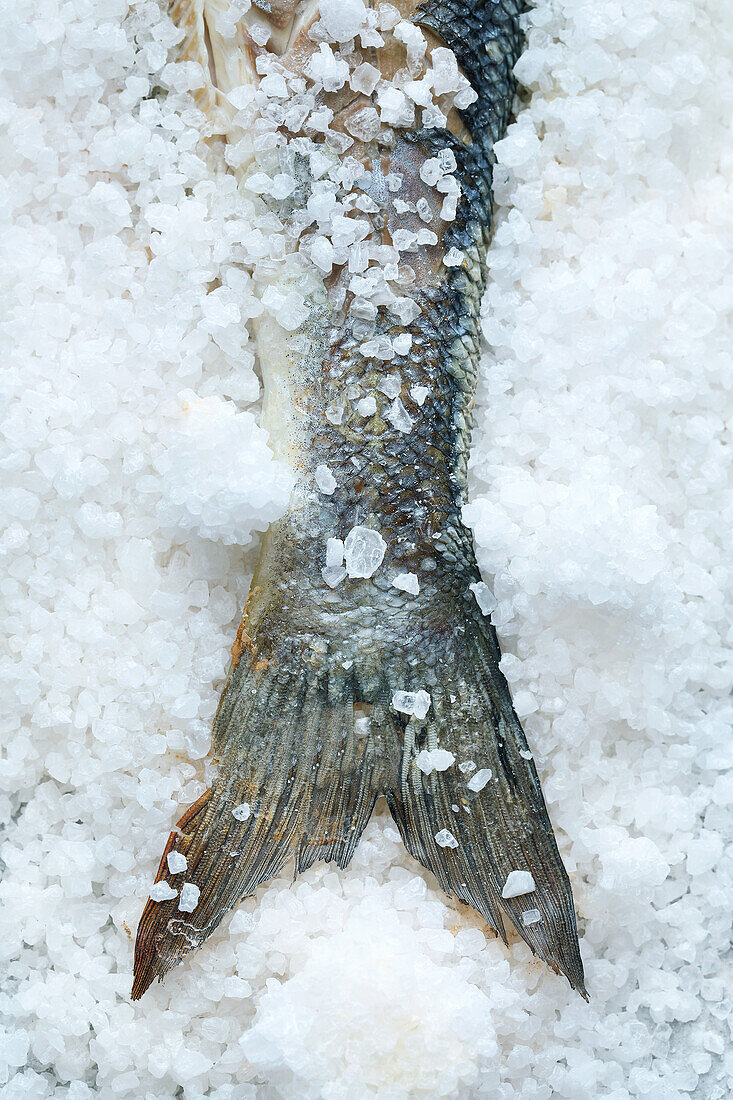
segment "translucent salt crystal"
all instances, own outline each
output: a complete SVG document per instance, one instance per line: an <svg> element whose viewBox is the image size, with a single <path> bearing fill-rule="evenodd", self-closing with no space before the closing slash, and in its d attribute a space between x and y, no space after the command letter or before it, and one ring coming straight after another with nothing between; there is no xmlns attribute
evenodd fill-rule
<svg viewBox="0 0 733 1100"><path fill-rule="evenodd" d="M409 333L402 333L392 339L392 345L396 354L401 355L407 354L411 349L413 341L413 336Z"/></svg>
<svg viewBox="0 0 733 1100"><path fill-rule="evenodd" d="M416 756L416 764L425 774L429 774L433 771L441 772L446 770L455 763L455 756L451 752L441 749L434 750L423 750Z"/></svg>
<svg viewBox="0 0 733 1100"><path fill-rule="evenodd" d="M434 92L437 96L461 90L461 77L455 55L451 49L444 47L437 47L431 50L433 84Z"/></svg>
<svg viewBox="0 0 733 1100"><path fill-rule="evenodd" d="M421 219L425 222L431 222L433 215L430 206L426 198L422 197L416 202L416 210Z"/></svg>
<svg viewBox="0 0 733 1100"><path fill-rule="evenodd" d="M247 821L251 815L251 806L245 802L234 807L231 812L233 817L237 820L241 822Z"/></svg>
<svg viewBox="0 0 733 1100"><path fill-rule="evenodd" d="M430 391L427 387L421 386L415 386L410 389L410 394L417 405L421 407L424 403Z"/></svg>
<svg viewBox="0 0 733 1100"><path fill-rule="evenodd" d="M441 847L454 848L458 848L458 842L451 832L446 829L442 829L435 836L436 843Z"/></svg>
<svg viewBox="0 0 733 1100"><path fill-rule="evenodd" d="M414 123L414 105L401 90L391 85L385 85L379 92L377 97L380 110L380 117L383 122L393 126L408 127Z"/></svg>
<svg viewBox="0 0 733 1100"><path fill-rule="evenodd" d="M343 86L349 75L349 67L347 62L336 58L330 46L326 43L321 43L318 51L312 55L305 65L305 73L312 81L322 83L325 92L335 92Z"/></svg>
<svg viewBox="0 0 733 1100"><path fill-rule="evenodd" d="M533 755L531 751L523 749L519 749L519 754L523 759L528 760L533 759Z"/></svg>
<svg viewBox="0 0 733 1100"><path fill-rule="evenodd" d="M444 173L437 158L429 158L422 165L420 171L420 178L429 186L434 186L442 177Z"/></svg>
<svg viewBox="0 0 733 1100"><path fill-rule="evenodd" d="M373 107L369 106L360 109L349 115L344 124L348 131L356 140L366 142L373 140L379 133L381 129L381 122L377 112Z"/></svg>
<svg viewBox="0 0 733 1100"><path fill-rule="evenodd" d="M319 491L328 496L332 495L337 485L336 479L328 466L321 464L316 467L314 476Z"/></svg>
<svg viewBox="0 0 733 1100"><path fill-rule="evenodd" d="M344 542L336 538L328 538L326 544L326 568L332 568L339 567L343 564L344 556Z"/></svg>
<svg viewBox="0 0 733 1100"><path fill-rule="evenodd" d="M502 890L502 898L508 899L524 895L533 892L536 886L533 876L529 871L515 870L510 872Z"/></svg>
<svg viewBox="0 0 733 1100"><path fill-rule="evenodd" d="M410 298L406 297L397 297L389 306L391 312L396 315L403 326L407 326L420 315L421 309L417 302Z"/></svg>
<svg viewBox="0 0 733 1100"><path fill-rule="evenodd" d="M425 77L419 80L411 80L404 84L403 89L405 93L413 102L422 107L432 106L433 98L431 83L431 78Z"/></svg>
<svg viewBox="0 0 733 1100"><path fill-rule="evenodd" d="M367 716L356 717L354 723L354 730L356 737L364 738L370 735L371 719Z"/></svg>
<svg viewBox="0 0 733 1100"><path fill-rule="evenodd" d="M172 874L176 874L186 870L188 865L187 863L187 859L182 853L175 851L171 851L167 856L167 863L169 870Z"/></svg>
<svg viewBox="0 0 733 1100"><path fill-rule="evenodd" d="M498 603L491 590L484 582L475 582L469 586L483 615L488 615L497 608Z"/></svg>
<svg viewBox="0 0 733 1100"><path fill-rule="evenodd" d="M402 387L402 380L400 376L396 374L389 374L378 384L378 389L389 398L393 399L397 397L401 391Z"/></svg>
<svg viewBox="0 0 733 1100"><path fill-rule="evenodd" d="M433 245L437 244L438 240L437 236L433 231L426 229L420 229L417 233L416 238L418 246ZM449 255L450 253L452 250L449 250Z"/></svg>
<svg viewBox="0 0 733 1100"><path fill-rule="evenodd" d="M149 892L150 899L155 902L160 902L170 900L177 896L178 891L170 887L167 882L161 881L153 885Z"/></svg>
<svg viewBox="0 0 733 1100"><path fill-rule="evenodd" d="M392 235L392 242L395 248L402 252L408 252L417 250L417 234L405 229L396 229Z"/></svg>
<svg viewBox="0 0 733 1100"><path fill-rule="evenodd" d="M182 886L179 899L178 910L185 912L193 912L198 904L200 893L199 887L194 884L187 882Z"/></svg>
<svg viewBox="0 0 733 1100"><path fill-rule="evenodd" d="M391 340L386 336L380 336L364 342L360 347L361 354L367 358L376 358L384 361L388 361L394 358L394 350Z"/></svg>
<svg viewBox="0 0 733 1100"><path fill-rule="evenodd" d="M448 267L454 267L461 266L465 259L465 253L461 250L455 247L451 247L447 252L443 258L444 265Z"/></svg>
<svg viewBox="0 0 733 1100"><path fill-rule="evenodd" d="M413 23L403 19L394 29L394 37L399 41L404 43L407 49L408 61L413 64L420 60L426 53L427 43L422 31Z"/></svg>
<svg viewBox="0 0 733 1100"><path fill-rule="evenodd" d="M317 268L326 274L330 274L333 266L334 249L332 242L322 235L316 235L312 238L311 245L311 261Z"/></svg>
<svg viewBox="0 0 733 1100"><path fill-rule="evenodd" d="M424 127L429 128L436 128L443 129L447 124L447 117L441 109L436 105L431 104L423 110L421 120Z"/></svg>
<svg viewBox="0 0 733 1100"><path fill-rule="evenodd" d="M476 765L474 761L470 760L462 762L459 766L459 770L465 774L469 774L476 770Z"/></svg>
<svg viewBox="0 0 733 1100"><path fill-rule="evenodd" d="M468 789L475 792L480 792L488 783L492 775L491 769L481 769L475 773L467 783Z"/></svg>
<svg viewBox="0 0 733 1100"><path fill-rule="evenodd" d="M363 63L355 68L350 77L349 82L352 89L357 92L362 93L368 96L372 94L378 83L381 78L381 73L378 68L368 63Z"/></svg>
<svg viewBox="0 0 733 1100"><path fill-rule="evenodd" d="M342 424L345 407L342 403L334 403L325 410L325 415L328 421L335 426Z"/></svg>
<svg viewBox="0 0 733 1100"><path fill-rule="evenodd" d="M410 572L397 574L392 581L392 586L398 589L414 595L419 595L419 582L418 577L413 573Z"/></svg>
<svg viewBox="0 0 733 1100"><path fill-rule="evenodd" d="M390 193L396 193L401 190L403 183L403 177L401 174L391 171L385 178L385 182Z"/></svg>
<svg viewBox="0 0 733 1100"><path fill-rule="evenodd" d="M369 417L375 414L377 409L376 399L371 395L358 401L357 406L357 410L360 415L364 417Z"/></svg>
<svg viewBox="0 0 733 1100"><path fill-rule="evenodd" d="M261 22L255 20L248 24L247 31L254 42L259 46L265 46L271 35L271 29Z"/></svg>
<svg viewBox="0 0 733 1100"><path fill-rule="evenodd" d="M363 526L357 525L351 529L344 542L345 563L349 578L368 578L372 576L384 561L387 545L377 530Z"/></svg>
<svg viewBox="0 0 733 1100"><path fill-rule="evenodd" d="M325 582L330 588L334 589L344 580L347 575L346 569L342 566L326 567L321 569L321 574Z"/></svg>
<svg viewBox="0 0 733 1100"><path fill-rule="evenodd" d="M522 913L522 921L524 926L535 924L541 922L542 918L541 912L537 908L532 908Z"/></svg>
<svg viewBox="0 0 733 1100"><path fill-rule="evenodd" d="M425 718L431 705L431 695L426 691L421 689L416 692L397 690L392 697L392 706L398 712L412 715L420 721Z"/></svg>
<svg viewBox="0 0 733 1100"><path fill-rule="evenodd" d="M393 30L401 20L401 15L399 9L394 5L390 3L381 3L378 9L378 25L381 30Z"/></svg>
<svg viewBox="0 0 733 1100"><path fill-rule="evenodd" d="M345 42L355 37L366 23L366 9L362 0L321 0L319 9L320 19L328 36L332 39L339 42Z"/></svg>
<svg viewBox="0 0 733 1100"><path fill-rule="evenodd" d="M395 398L385 418L390 421L397 430L403 433L409 433L413 426L413 421L407 412L399 398Z"/></svg>

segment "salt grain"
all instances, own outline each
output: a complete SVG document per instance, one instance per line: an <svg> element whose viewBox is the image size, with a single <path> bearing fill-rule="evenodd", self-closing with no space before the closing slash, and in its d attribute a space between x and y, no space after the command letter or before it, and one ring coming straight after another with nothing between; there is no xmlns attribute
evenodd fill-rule
<svg viewBox="0 0 733 1100"><path fill-rule="evenodd" d="M198 904L200 895L200 888L194 884L186 882L181 888L178 909L183 912L193 912L196 908Z"/></svg>
<svg viewBox="0 0 733 1100"><path fill-rule="evenodd" d="M173 874L176 874L186 870L188 865L187 858L181 853L174 850L167 854L167 863L169 871Z"/></svg>
<svg viewBox="0 0 733 1100"><path fill-rule="evenodd" d="M419 585L419 581L417 575L413 573L400 573L393 578L392 583L393 587L409 593L413 595L418 595L420 590Z"/></svg>
<svg viewBox="0 0 733 1100"><path fill-rule="evenodd" d="M415 692L400 690L394 692L392 698L392 706L396 711L413 716L419 720L424 720L431 706L431 695L426 691L422 689Z"/></svg>
<svg viewBox="0 0 733 1100"><path fill-rule="evenodd" d="M442 829L435 836L436 843L441 847L454 849L458 847L458 842L451 832L446 829Z"/></svg>
<svg viewBox="0 0 733 1100"><path fill-rule="evenodd" d="M371 578L383 562L388 546L377 530L358 525L352 528L344 541L345 563L348 576L354 578Z"/></svg>
<svg viewBox="0 0 733 1100"><path fill-rule="evenodd" d="M150 899L155 902L160 902L170 900L177 896L178 891L174 889L165 881L160 881L151 887L149 893Z"/></svg>
<svg viewBox="0 0 733 1100"><path fill-rule="evenodd" d="M506 881L502 890L502 898L509 899L527 894L533 892L536 888L534 879L531 873L527 871L515 870L508 874Z"/></svg>
<svg viewBox="0 0 733 1100"><path fill-rule="evenodd" d="M474 792L480 792L488 783L492 775L492 771L489 769L479 769L469 780L467 784L468 789Z"/></svg>
<svg viewBox="0 0 733 1100"><path fill-rule="evenodd" d="M231 813L235 820L242 822L247 821L251 816L251 808L249 804L244 802L232 808Z"/></svg>

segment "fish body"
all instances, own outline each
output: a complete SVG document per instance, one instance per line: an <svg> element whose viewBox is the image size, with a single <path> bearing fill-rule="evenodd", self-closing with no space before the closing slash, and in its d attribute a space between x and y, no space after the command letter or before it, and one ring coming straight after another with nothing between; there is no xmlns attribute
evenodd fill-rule
<svg viewBox="0 0 733 1100"><path fill-rule="evenodd" d="M212 932L227 911L294 859L297 873L321 858L347 866L378 797L384 794L408 851L435 874L443 889L475 908L506 942L505 921L513 925L535 953L585 995L571 891L547 814L534 762L499 665L500 650L494 629L471 588L480 581L471 535L461 522L479 347L479 316L491 222L492 146L506 131L514 90L512 70L521 49L520 0L430 0L418 7L402 0L401 12L437 46L450 48L478 98L451 113L444 127L395 128L389 140L358 140L348 153L362 165L356 184L369 243L389 249L404 231L424 241L404 253L407 291L385 288L383 303L355 310L350 280L305 273L309 315L292 334L273 321L260 323L257 339L265 386L264 421L277 455L289 462L297 477L290 508L265 536L213 729L217 781L171 834L158 874L179 896L147 905L137 932L134 999ZM262 1L241 21L238 52L206 31L207 3L173 5L190 51L206 37L218 88L254 82L262 48L250 37L248 19L269 19L269 48L292 67L307 65L319 5ZM284 146L273 154L299 183L286 208L301 209L314 187L308 159ZM339 92L322 98L333 104L335 130L370 99ZM446 195L434 182L450 177L460 185L454 218L440 219ZM192 913L178 909L184 880L200 891ZM187 870L172 875L165 858L172 849L186 856ZM516 871L525 875L522 893L510 887ZM216 111L217 91L210 86L206 103ZM471 783L475 765L483 780Z"/></svg>

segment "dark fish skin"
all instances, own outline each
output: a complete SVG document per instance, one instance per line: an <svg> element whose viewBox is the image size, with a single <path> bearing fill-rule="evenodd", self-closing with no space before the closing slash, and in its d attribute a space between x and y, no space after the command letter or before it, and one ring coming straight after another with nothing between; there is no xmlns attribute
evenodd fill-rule
<svg viewBox="0 0 733 1100"><path fill-rule="evenodd" d="M453 150L462 192L456 220L447 224L442 240L408 257L417 275L410 293L423 309L417 320L401 328L381 309L374 335L410 332L413 346L385 369L402 376L401 400L414 425L403 434L386 417L391 401L378 388L386 366L363 357L347 318L315 307L302 339L283 346L291 392L296 395L297 425L273 441L282 453L299 453L298 484L290 511L266 535L212 733L218 778L210 791L181 819L167 846L187 855L188 871L173 876L162 859L158 875L179 889L184 879L200 887L200 901L192 914L181 913L176 900L147 904L137 933L133 1000L211 933L230 909L294 858L298 873L320 858L347 866L378 796L384 794L408 851L436 876L443 889L475 908L505 941L507 920L537 955L586 997L570 883L558 851L533 760L499 665L500 651L494 627L480 611L469 586L480 579L470 533L461 523L479 347L479 310L491 224L492 146L506 132L515 88L512 70L521 50L520 0L431 0L417 8L412 19L451 47L480 98L461 114L457 133L432 129L403 132L388 155L365 147L366 192L379 204L384 240L397 228L419 229L417 217L396 212L384 175L397 170L404 179L399 199L436 198L419 176L423 163L443 149ZM389 547L382 567L369 579L347 579L331 590L321 576L326 538L345 537L356 524L378 529ZM395 711L390 704L395 690L428 690L432 705L423 721ZM439 747L455 753L455 765L425 776L414 761L421 749ZM531 870L537 888L529 894L503 900L501 891L511 870ZM493 774L482 791L472 792L457 764L470 759ZM348 387L376 396L377 413L365 420L344 396ZM321 463L332 469L338 487L331 497L314 492L314 470ZM415 572L421 583L417 597L394 588L390 581L399 572ZM463 266L447 268L441 260L451 246L466 253ZM343 421L334 426L323 413L339 401L345 404ZM429 388L428 400L420 408L409 393L416 385ZM246 801L252 816L240 823L230 811ZM446 829L458 845L443 848L434 837ZM521 915L539 909L541 921L524 925Z"/></svg>

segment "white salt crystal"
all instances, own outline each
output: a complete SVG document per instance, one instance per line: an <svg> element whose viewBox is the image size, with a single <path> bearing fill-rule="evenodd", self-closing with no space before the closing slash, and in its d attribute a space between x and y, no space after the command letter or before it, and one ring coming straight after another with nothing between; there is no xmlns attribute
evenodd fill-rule
<svg viewBox="0 0 733 1100"><path fill-rule="evenodd" d="M233 807L231 812L233 817L237 820L241 822L247 821L251 815L251 806L245 802Z"/></svg>
<svg viewBox="0 0 733 1100"><path fill-rule="evenodd" d="M315 479L318 489L325 495L331 496L337 486L336 479L328 466L320 463L315 470Z"/></svg>
<svg viewBox="0 0 733 1100"><path fill-rule="evenodd" d="M399 374L391 374L384 377L378 385L378 389L389 398L393 399L397 397L401 391L402 387L402 380Z"/></svg>
<svg viewBox="0 0 733 1100"><path fill-rule="evenodd" d="M442 829L435 836L436 843L441 847L446 847L454 849L458 847L458 842L451 832L446 829Z"/></svg>
<svg viewBox="0 0 733 1100"><path fill-rule="evenodd" d="M405 434L410 432L413 426L413 421L398 396L393 402L385 418L390 421L397 430Z"/></svg>
<svg viewBox="0 0 733 1100"><path fill-rule="evenodd" d="M416 757L416 764L425 774L429 774L433 771L441 772L446 770L455 763L455 755L449 751L441 749L434 750L422 750Z"/></svg>
<svg viewBox="0 0 733 1100"><path fill-rule="evenodd" d="M416 210L421 219L425 222L431 222L433 215L428 201L425 197L421 197L416 204Z"/></svg>
<svg viewBox="0 0 733 1100"><path fill-rule="evenodd" d="M326 566L329 568L334 568L342 565L344 558L344 542L336 538L328 538L326 545Z"/></svg>
<svg viewBox="0 0 733 1100"><path fill-rule="evenodd" d="M522 913L522 923L526 926L538 923L543 919L541 913L537 908L532 908Z"/></svg>
<svg viewBox="0 0 733 1100"><path fill-rule="evenodd" d="M366 23L366 9L362 0L321 0L319 9L320 19L328 36L332 39L339 42L345 42L355 37Z"/></svg>
<svg viewBox="0 0 733 1100"><path fill-rule="evenodd" d="M314 265L326 274L330 274L333 266L334 250L332 242L322 235L315 235L312 239L310 249L311 260Z"/></svg>
<svg viewBox="0 0 733 1100"><path fill-rule="evenodd" d="M407 97L404 92L392 85L384 85L380 90L377 97L380 110L380 116L382 121L390 125L408 127L414 123L414 105Z"/></svg>
<svg viewBox="0 0 733 1100"><path fill-rule="evenodd" d="M155 902L160 902L170 900L176 897L178 892L174 889L170 887L168 883L164 881L160 881L152 886L149 892L150 899Z"/></svg>
<svg viewBox="0 0 733 1100"><path fill-rule="evenodd" d="M421 689L416 692L412 692L401 690L394 692L392 699L392 706L398 712L412 715L420 721L425 718L431 705L431 696L427 691Z"/></svg>
<svg viewBox="0 0 733 1100"><path fill-rule="evenodd" d="M419 595L419 581L416 574L410 572L397 574L392 581L392 585L396 588L414 595Z"/></svg>
<svg viewBox="0 0 733 1100"><path fill-rule="evenodd" d="M523 749L519 749L519 754L523 759L528 760L533 759L533 755L531 751Z"/></svg>
<svg viewBox="0 0 733 1100"><path fill-rule="evenodd" d="M343 403L334 403L325 410L326 419L335 426L342 424L345 408Z"/></svg>
<svg viewBox="0 0 733 1100"><path fill-rule="evenodd" d="M497 601L488 585L483 582L475 582L469 586L483 615L489 615L498 605Z"/></svg>
<svg viewBox="0 0 733 1100"><path fill-rule="evenodd" d="M465 774L469 774L476 770L476 765L473 760L469 760L463 762L459 764L459 769Z"/></svg>
<svg viewBox="0 0 733 1100"><path fill-rule="evenodd" d="M411 349L413 342L413 337L411 333L402 333L393 338L392 343L393 348L396 354L401 355L406 355Z"/></svg>
<svg viewBox="0 0 733 1100"><path fill-rule="evenodd" d="M321 83L325 91L334 92L341 88L349 76L349 66L347 62L336 58L330 46L326 43L320 43L319 51L313 54L306 63L304 71L311 80Z"/></svg>
<svg viewBox="0 0 733 1100"><path fill-rule="evenodd" d="M363 63L355 68L352 73L349 80L350 85L353 90L364 94L370 96L378 84L382 74L378 68L368 63Z"/></svg>
<svg viewBox="0 0 733 1100"><path fill-rule="evenodd" d="M422 407L430 391L427 387L421 386L415 386L410 389L410 394L417 405Z"/></svg>
<svg viewBox="0 0 733 1100"><path fill-rule="evenodd" d="M387 545L377 530L363 526L357 525L351 529L344 542L345 558L345 564L349 576L353 578L368 578L372 576L383 562L386 553Z"/></svg>
<svg viewBox="0 0 733 1100"><path fill-rule="evenodd" d="M451 267L461 266L465 259L465 253L456 247L451 247L447 252L443 258L444 266Z"/></svg>
<svg viewBox="0 0 733 1100"><path fill-rule="evenodd" d="M481 791L486 785L493 774L490 769L481 769L468 780L467 787L472 791L477 792Z"/></svg>
<svg viewBox="0 0 733 1100"><path fill-rule="evenodd" d="M515 870L510 872L502 890L502 897L508 899L527 894L533 892L536 887L534 879L532 875L529 871Z"/></svg>
<svg viewBox="0 0 733 1100"><path fill-rule="evenodd" d="M167 862L169 870L172 874L176 874L186 870L188 865L187 863L187 859L182 853L175 851L171 851L167 856Z"/></svg>
<svg viewBox="0 0 733 1100"><path fill-rule="evenodd" d="M364 417L370 417L376 413L377 409L376 399L371 395L359 400L356 407L359 414Z"/></svg>
<svg viewBox="0 0 733 1100"><path fill-rule="evenodd" d="M193 912L198 904L200 893L199 887L192 883L187 882L182 886L179 899L178 910L185 912Z"/></svg>
<svg viewBox="0 0 733 1100"><path fill-rule="evenodd" d="M346 569L342 566L336 566L334 567L325 567L321 569L321 574L325 582L330 588L334 589L344 580L347 575Z"/></svg>

